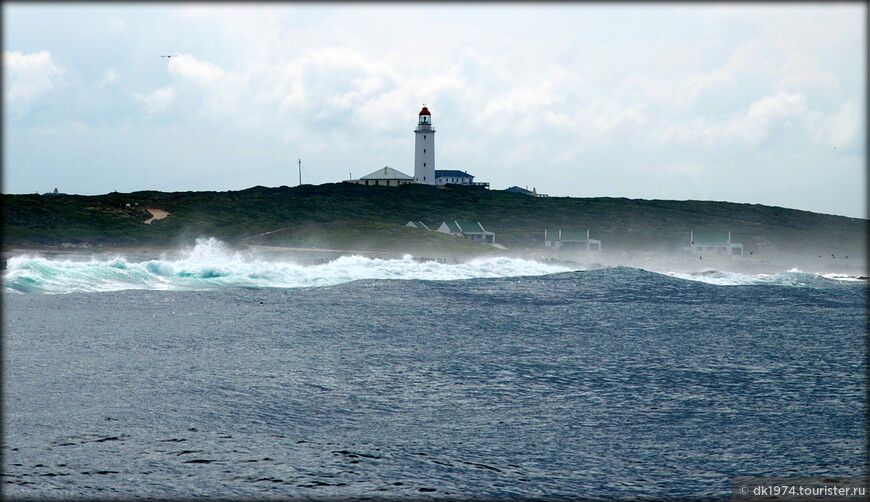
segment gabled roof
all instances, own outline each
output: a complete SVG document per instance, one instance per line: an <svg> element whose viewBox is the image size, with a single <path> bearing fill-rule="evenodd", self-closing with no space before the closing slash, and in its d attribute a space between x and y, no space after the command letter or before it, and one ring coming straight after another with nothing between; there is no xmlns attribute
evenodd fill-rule
<svg viewBox="0 0 870 502"><path fill-rule="evenodd" d="M394 169L386 165L385 167L374 172L361 178L362 179L380 179L378 180L389 179L413 180L413 177L405 174Z"/></svg>
<svg viewBox="0 0 870 502"><path fill-rule="evenodd" d="M459 227L455 221L445 221L442 225L446 225L449 232L452 233L462 233L462 229Z"/></svg>
<svg viewBox="0 0 870 502"><path fill-rule="evenodd" d="M529 195L533 194L533 192L518 186L513 186L504 190L508 192L519 193Z"/></svg>
<svg viewBox="0 0 870 502"><path fill-rule="evenodd" d="M469 235L478 234L483 235L487 233L479 222L463 221L456 221L456 223L460 229L462 233Z"/></svg>
<svg viewBox="0 0 870 502"><path fill-rule="evenodd" d="M405 225L408 226L418 228L426 230L430 230L428 226L427 226L421 221L410 221Z"/></svg>
<svg viewBox="0 0 870 502"><path fill-rule="evenodd" d="M447 177L470 178L474 178L474 176L462 171L456 170L435 170L435 177L438 178Z"/></svg>

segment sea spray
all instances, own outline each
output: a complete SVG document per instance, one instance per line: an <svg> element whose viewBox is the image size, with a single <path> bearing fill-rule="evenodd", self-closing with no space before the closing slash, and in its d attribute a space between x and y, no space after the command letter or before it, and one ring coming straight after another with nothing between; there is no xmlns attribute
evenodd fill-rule
<svg viewBox="0 0 870 502"><path fill-rule="evenodd" d="M437 281L528 276L540 276L578 270L563 264L506 257L477 258L464 263L448 263L416 260L410 254L398 259L371 258L355 255L343 256L323 264L303 265L290 260L264 256L253 250L234 250L216 238L200 238L193 247L183 248L175 253L165 253L156 259L136 261L135 257L104 254L91 255L86 258L55 257L51 258L26 254L10 257L3 277L4 292L58 294L81 292L103 292L127 290L167 290L186 291L231 288L293 288L330 286L360 280L428 280ZM754 275L707 269L697 273L663 272L667 276L722 286L776 285L798 287L825 287L859 279L855 277L834 274L818 275L795 269L779 273Z"/></svg>
<svg viewBox="0 0 870 502"><path fill-rule="evenodd" d="M852 282L862 280L854 276L839 274L827 274L823 275L805 272L792 267L789 271L770 274L758 274L754 275L708 269L696 273L678 272L667 272L666 275L682 279L702 282L715 285L726 286L769 285L803 287L822 287L834 285L840 282L847 281Z"/></svg>
<svg viewBox="0 0 870 502"><path fill-rule="evenodd" d="M164 254L158 259L137 262L123 256L92 255L86 261L25 255L10 258L4 276L4 292L56 294L79 292L102 292L135 289L158 290L205 290L232 287L259 288L291 288L328 286L364 279L401 280L452 280L543 275L571 271L567 266L514 258L499 257L474 260L466 263L448 264L432 261L417 261L409 254L400 259L385 259L356 256L343 256L324 264L302 265L291 261L262 257L255 252L233 250L216 238L198 239L195 246L180 250L176 259Z"/></svg>

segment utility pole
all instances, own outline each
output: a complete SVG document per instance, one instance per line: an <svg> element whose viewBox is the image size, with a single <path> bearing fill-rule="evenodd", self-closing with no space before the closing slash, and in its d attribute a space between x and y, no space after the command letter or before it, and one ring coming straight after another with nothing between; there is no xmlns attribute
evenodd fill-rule
<svg viewBox="0 0 870 502"><path fill-rule="evenodd" d="M301 170L301 159L298 159L298 164L299 182L300 187L302 183Z"/></svg>

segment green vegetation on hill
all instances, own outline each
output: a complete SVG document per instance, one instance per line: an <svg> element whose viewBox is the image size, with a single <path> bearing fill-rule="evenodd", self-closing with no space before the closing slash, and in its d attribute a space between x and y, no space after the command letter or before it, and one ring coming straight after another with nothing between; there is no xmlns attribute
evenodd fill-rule
<svg viewBox="0 0 870 502"><path fill-rule="evenodd" d="M386 250L401 250L453 248L464 251L493 249L484 245L462 241L404 226L409 220L422 221L434 229L444 220L479 220L487 230L495 232L497 242L509 248L542 248L544 228L590 229L592 238L602 240L604 250L626 249L665 252L681 251L688 243L690 230L731 230L733 241L743 243L747 253L761 249L793 253L865 253L868 220L758 205L702 201L639 200L619 198L541 198L495 190L455 186L443 188L413 184L390 188L347 184L328 184L270 188L260 187L225 192L166 192L146 191L89 196L3 195L3 249L85 243L96 246L166 246L189 242L200 236L212 236L234 243ZM144 225L149 216L146 207L170 211L170 217Z"/></svg>

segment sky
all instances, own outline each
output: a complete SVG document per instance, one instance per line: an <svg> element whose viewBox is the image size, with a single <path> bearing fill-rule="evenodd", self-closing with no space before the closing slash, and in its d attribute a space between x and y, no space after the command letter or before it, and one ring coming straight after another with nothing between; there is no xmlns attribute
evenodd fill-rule
<svg viewBox="0 0 870 502"><path fill-rule="evenodd" d="M98 193L143 191L220 191L299 184L299 159L303 184L333 183L366 175L387 166L413 176L414 128L424 103L433 115L436 169L461 169L499 190L518 185L552 196L721 201L770 205L861 218L867 218L867 5L863 3L328 3L3 3L3 193Z"/></svg>

